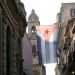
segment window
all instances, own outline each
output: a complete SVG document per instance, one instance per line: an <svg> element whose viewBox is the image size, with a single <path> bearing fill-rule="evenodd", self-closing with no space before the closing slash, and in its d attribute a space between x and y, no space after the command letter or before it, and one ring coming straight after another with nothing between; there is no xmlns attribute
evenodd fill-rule
<svg viewBox="0 0 75 75"><path fill-rule="evenodd" d="M71 9L70 12L71 17L75 17L75 9Z"/></svg>
<svg viewBox="0 0 75 75"><path fill-rule="evenodd" d="M37 55L36 46L34 45L33 44L32 49L33 56L36 56Z"/></svg>
<svg viewBox="0 0 75 75"><path fill-rule="evenodd" d="M36 33L36 29L35 26L32 26L31 32L33 33L31 34L35 34Z"/></svg>
<svg viewBox="0 0 75 75"><path fill-rule="evenodd" d="M35 53L36 53L36 46L34 44L32 47L32 52Z"/></svg>

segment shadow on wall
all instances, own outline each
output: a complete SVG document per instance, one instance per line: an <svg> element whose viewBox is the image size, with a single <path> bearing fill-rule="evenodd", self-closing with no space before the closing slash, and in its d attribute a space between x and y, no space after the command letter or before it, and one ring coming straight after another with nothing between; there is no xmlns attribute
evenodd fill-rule
<svg viewBox="0 0 75 75"><path fill-rule="evenodd" d="M24 72L23 70L23 75L28 75Z"/></svg>

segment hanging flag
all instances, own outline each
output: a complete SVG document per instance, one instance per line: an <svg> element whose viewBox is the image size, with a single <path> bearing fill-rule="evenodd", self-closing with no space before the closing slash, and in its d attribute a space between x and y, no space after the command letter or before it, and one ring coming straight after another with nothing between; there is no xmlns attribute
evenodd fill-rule
<svg viewBox="0 0 75 75"><path fill-rule="evenodd" d="M57 39L58 35L57 37L58 33L58 25L56 23L52 25L46 25L36 26L37 34L37 46L38 52L39 64L43 64L52 63L56 63L57 61L57 48L58 44Z"/></svg>

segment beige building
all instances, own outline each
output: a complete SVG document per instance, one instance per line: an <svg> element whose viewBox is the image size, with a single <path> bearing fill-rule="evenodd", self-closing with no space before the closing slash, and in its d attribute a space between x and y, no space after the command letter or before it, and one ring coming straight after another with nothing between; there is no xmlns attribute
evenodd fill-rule
<svg viewBox="0 0 75 75"><path fill-rule="evenodd" d="M74 59L75 53L74 55L75 44L74 46L75 42L75 39L74 41L75 35L75 21L74 23L75 19L75 3L62 3L61 7L60 12L58 15L58 19L59 29L59 39L58 37L59 41L59 47L58 54L59 52L58 59L58 63L56 69L56 75L74 75L75 71L75 68L73 66L75 65L74 62L75 57Z"/></svg>
<svg viewBox="0 0 75 75"><path fill-rule="evenodd" d="M37 42L36 30L36 26L39 26L40 24L39 17L36 15L35 10L32 10L30 15L28 19L28 36L30 40L32 47L32 51L33 57L32 55L33 59L33 75L45 75L45 67L41 64L42 65L39 64L38 55Z"/></svg>
<svg viewBox="0 0 75 75"><path fill-rule="evenodd" d="M21 40L24 35L25 29L27 25L26 20L26 12L25 12L23 3L19 0L0 0L0 75L22 75L23 69L22 62L23 64L22 57L22 51Z"/></svg>
<svg viewBox="0 0 75 75"><path fill-rule="evenodd" d="M34 10L33 9L28 19L28 36L31 42L33 55L33 62L34 64L38 64L38 59L37 48L37 44L36 31L36 26L38 25L39 26L40 25L39 18L36 14Z"/></svg>

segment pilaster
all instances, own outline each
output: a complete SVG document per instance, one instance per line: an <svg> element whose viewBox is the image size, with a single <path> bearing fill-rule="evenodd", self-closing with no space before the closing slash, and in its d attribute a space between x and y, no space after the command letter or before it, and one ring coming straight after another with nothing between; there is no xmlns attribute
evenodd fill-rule
<svg viewBox="0 0 75 75"><path fill-rule="evenodd" d="M2 75L2 8L0 6L0 75Z"/></svg>

